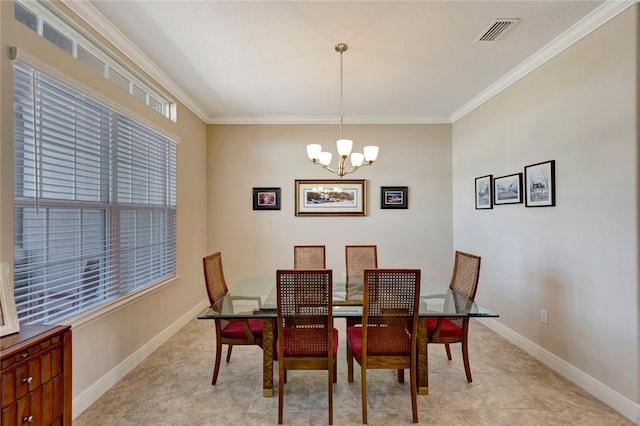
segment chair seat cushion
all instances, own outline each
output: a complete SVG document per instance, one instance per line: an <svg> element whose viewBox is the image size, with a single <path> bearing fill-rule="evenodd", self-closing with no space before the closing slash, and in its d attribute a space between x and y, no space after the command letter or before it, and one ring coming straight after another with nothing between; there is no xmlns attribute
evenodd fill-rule
<svg viewBox="0 0 640 426"><path fill-rule="evenodd" d="M244 320L230 320L227 324L221 331L221 336L225 338L240 339L247 337L244 330ZM261 337L263 333L263 319L248 319L249 327L251 331L255 337Z"/></svg>
<svg viewBox="0 0 640 426"><path fill-rule="evenodd" d="M367 332L368 347L367 355L385 356L410 355L411 343L410 335L404 327L392 326L387 327L368 327ZM362 355L362 341L363 327L359 325L347 328L347 339L354 353L359 357Z"/></svg>
<svg viewBox="0 0 640 426"><path fill-rule="evenodd" d="M285 328L286 337L284 344L285 346L284 351L286 356L297 357L327 357L327 336L326 329L310 328ZM333 328L333 353L335 357L337 352L339 339L338 330ZM279 337L276 346L276 352L279 356L280 341Z"/></svg>
<svg viewBox="0 0 640 426"><path fill-rule="evenodd" d="M463 337L463 329L453 322L449 320L444 318L440 318L440 328L439 337ZM437 327L438 323L438 318L427 318L426 323L428 336L431 337L435 331Z"/></svg>

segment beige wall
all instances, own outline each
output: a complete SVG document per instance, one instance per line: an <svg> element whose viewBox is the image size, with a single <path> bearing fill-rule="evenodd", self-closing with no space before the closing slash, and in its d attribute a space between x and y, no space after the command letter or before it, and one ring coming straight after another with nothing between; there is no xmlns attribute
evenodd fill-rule
<svg viewBox="0 0 640 426"><path fill-rule="evenodd" d="M344 274L344 244L378 244L379 267L420 267L426 275L445 280L449 278L452 261L451 162L451 125L347 125L344 130L345 136L354 140L354 150L361 150L366 143L380 146L379 160L371 167L366 167L345 178L366 179L368 187L366 217L295 217L294 212L294 179L330 179L335 176L312 164L306 157L306 144L319 142L326 149L335 152L335 143L339 130L337 125L211 125L208 131L208 243L210 251L222 251L226 278L230 285L243 276L275 274L275 268L293 268L293 246L297 244L325 244L327 248L327 267L333 269L336 278ZM281 211L252 211L252 186L282 187ZM409 210L380 210L380 186L409 186Z"/></svg>
<svg viewBox="0 0 640 426"><path fill-rule="evenodd" d="M453 125L453 181L454 247L466 246L483 255L483 275L477 297L480 302L500 313L502 324L637 404L640 399L640 363L638 248L638 29L637 6L633 6ZM524 165L556 159L557 206L550 208L525 208L524 204L495 206L493 210L475 211L471 187L475 178L489 173L499 176L523 171ZM549 325L538 322L539 308L548 310Z"/></svg>
<svg viewBox="0 0 640 426"><path fill-rule="evenodd" d="M177 269L178 279L160 290L121 308L90 323L77 323L73 328L73 394L75 400L101 380L114 375L113 371L187 312L195 307L206 297L201 279L201 258L206 250L206 125L182 105L178 105L178 122L174 123L158 114L75 60L13 19L13 2L1 1L0 6L0 61L1 79L0 124L1 134L0 157L1 192L0 203L0 260L13 263L13 186L12 65L7 56L9 46L17 46L20 52L27 52L39 58L54 70L67 76L75 82L89 87L104 99L123 106L137 118L180 138L177 153L178 214L177 221Z"/></svg>

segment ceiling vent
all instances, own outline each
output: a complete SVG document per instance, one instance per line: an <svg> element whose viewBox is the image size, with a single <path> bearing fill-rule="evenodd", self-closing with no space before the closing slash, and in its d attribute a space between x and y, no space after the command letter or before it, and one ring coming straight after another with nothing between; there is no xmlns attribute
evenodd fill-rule
<svg viewBox="0 0 640 426"><path fill-rule="evenodd" d="M489 26L476 40L476 42L493 42L495 41L507 32L507 30L514 26L520 19L514 18L516 19L497 19L489 25Z"/></svg>

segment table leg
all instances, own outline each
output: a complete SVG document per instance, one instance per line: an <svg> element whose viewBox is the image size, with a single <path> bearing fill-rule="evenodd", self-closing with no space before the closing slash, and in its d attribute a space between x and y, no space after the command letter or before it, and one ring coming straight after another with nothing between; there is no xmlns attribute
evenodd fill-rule
<svg viewBox="0 0 640 426"><path fill-rule="evenodd" d="M264 319L263 324L263 397L272 397L274 393L273 388L273 364L274 332L274 321L271 319Z"/></svg>
<svg viewBox="0 0 640 426"><path fill-rule="evenodd" d="M417 344L418 348L418 393L422 395L426 395L429 393L428 384L428 338L426 326L426 320L420 317L418 324L418 340Z"/></svg>

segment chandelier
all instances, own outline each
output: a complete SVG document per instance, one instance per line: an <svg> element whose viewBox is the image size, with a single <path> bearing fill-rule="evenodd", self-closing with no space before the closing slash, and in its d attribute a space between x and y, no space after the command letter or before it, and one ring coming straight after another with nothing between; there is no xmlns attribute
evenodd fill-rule
<svg viewBox="0 0 640 426"><path fill-rule="evenodd" d="M341 177L354 172L363 166L371 166L377 158L379 149L378 146L364 146L364 153L352 153L353 140L343 138L343 54L348 48L347 43L338 43L334 48L340 55L340 137L336 142L339 159L337 169L333 170L330 166L332 158L332 153L323 151L321 144L311 144L307 145L307 155L312 162L319 165L324 169ZM351 169L345 169L345 162L350 155Z"/></svg>

